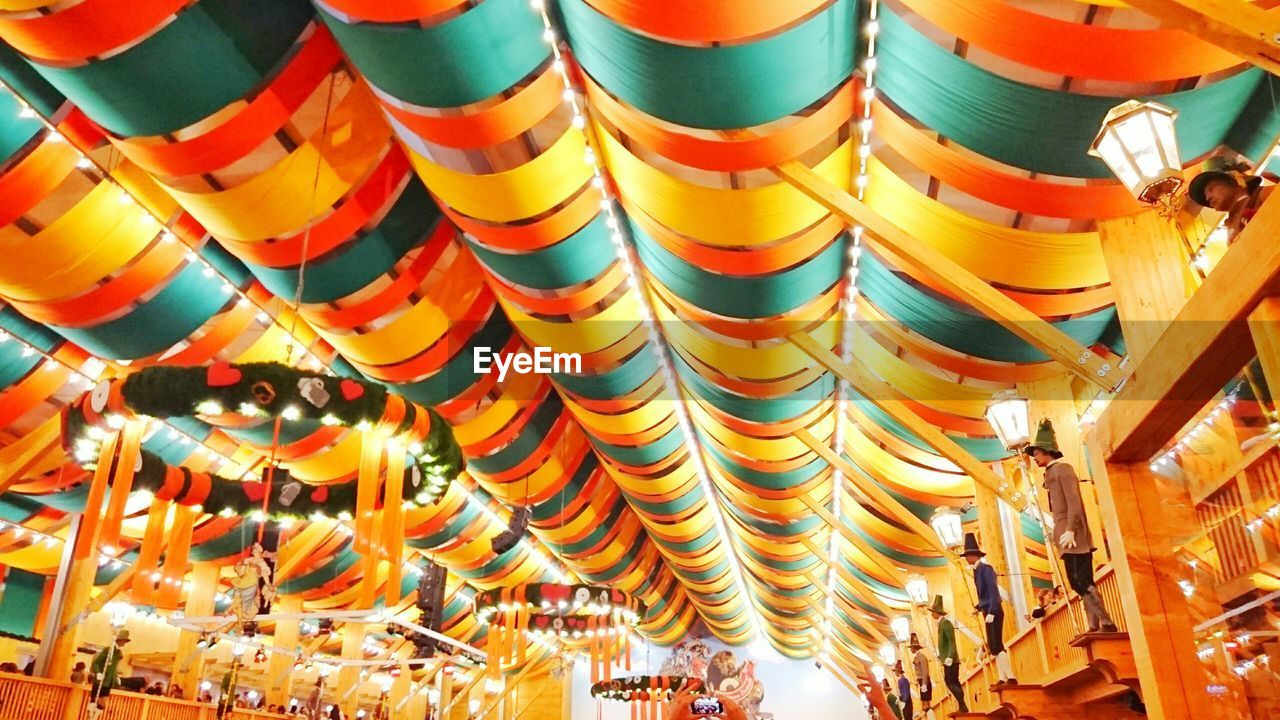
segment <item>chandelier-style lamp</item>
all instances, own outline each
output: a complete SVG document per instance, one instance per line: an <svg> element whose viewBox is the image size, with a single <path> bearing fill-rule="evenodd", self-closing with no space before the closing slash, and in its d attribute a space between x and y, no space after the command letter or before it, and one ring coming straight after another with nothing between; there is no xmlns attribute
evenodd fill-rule
<svg viewBox="0 0 1280 720"><path fill-rule="evenodd" d="M886 678L886 673L884 665L880 664L873 664L871 667L871 672L877 683L883 683Z"/></svg>
<svg viewBox="0 0 1280 720"><path fill-rule="evenodd" d="M910 619L906 616L896 616L890 622L890 626L896 640L900 643L904 643L908 642L910 635Z"/></svg>
<svg viewBox="0 0 1280 720"><path fill-rule="evenodd" d="M930 520L930 524L944 546L950 550L957 550L963 547L962 515L956 508L948 506L941 506L934 513Z"/></svg>
<svg viewBox="0 0 1280 720"><path fill-rule="evenodd" d="M1029 405L1027 400L1010 391L1006 391L996 395L986 409L986 419L1005 448L1013 452L1019 452L1030 443Z"/></svg>
<svg viewBox="0 0 1280 720"><path fill-rule="evenodd" d="M891 643L883 643L878 650L878 655L885 666L893 666L897 658L897 652L895 646Z"/></svg>
<svg viewBox="0 0 1280 720"><path fill-rule="evenodd" d="M929 589L927 581L922 575L916 574L911 574L907 579L905 583L905 589L911 601L918 607L923 607L928 604L929 598Z"/></svg>
<svg viewBox="0 0 1280 720"><path fill-rule="evenodd" d="M1111 109L1106 116L1098 134L1088 151L1090 155L1102 159L1139 202L1168 209L1174 208L1173 199L1184 184L1174 122L1179 112L1159 103L1130 100Z"/></svg>
<svg viewBox="0 0 1280 720"><path fill-rule="evenodd" d="M630 669L630 630L644 613L644 607L637 599L618 590L601 586L548 583L530 583L514 587L490 589L475 596L477 618L488 625L488 667L491 677L498 677L501 663L523 663L529 636L552 638L567 646L582 645L592 661L591 678L592 683L612 680L611 669L615 663Z"/></svg>

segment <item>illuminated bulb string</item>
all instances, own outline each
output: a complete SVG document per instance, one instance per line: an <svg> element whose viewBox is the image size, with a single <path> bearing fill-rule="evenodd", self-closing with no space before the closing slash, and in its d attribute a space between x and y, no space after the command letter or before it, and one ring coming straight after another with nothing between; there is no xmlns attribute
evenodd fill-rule
<svg viewBox="0 0 1280 720"><path fill-rule="evenodd" d="M869 181L867 167L871 154L872 108L876 95L876 55L879 28L878 17L879 0L872 0L864 29L867 39L867 50L864 62L864 84L862 92L863 113L856 130L860 139L855 190L858 200L863 202ZM847 274L841 304L843 309L839 355L844 364L852 364L852 343L857 310L859 261L861 256L864 226L854 225L847 260ZM832 619L835 613L835 596L838 578L839 532L833 527L830 532L824 628L824 653L832 652ZM833 433L833 452L838 456L843 455L849 383L840 376L836 384L836 414ZM834 468L832 475L832 491L831 513L836 522L840 522L844 475L840 468Z"/></svg>
<svg viewBox="0 0 1280 720"><path fill-rule="evenodd" d="M180 240L190 248L184 259L186 263L202 265L202 276L211 279L218 276L222 281L220 289L225 296L237 296L237 304L242 307L256 306L259 311L255 319L264 328L276 325L289 339L290 360L294 348L301 350L300 365L306 369L331 373L331 369L316 355L307 351L306 345L296 338L289 329L263 306L256 303L245 293L238 289L229 277L201 256L190 242ZM97 181L111 183L119 193L116 200L123 205L135 205L145 213L144 217L158 228L160 243L176 243L180 238L150 210L94 160L75 147L78 156L76 167L93 175ZM19 117L26 119L39 119L49 133L48 142L69 142L46 117L41 115L15 91L4 83L0 81L0 89L8 91L20 106Z"/></svg>
<svg viewBox="0 0 1280 720"><path fill-rule="evenodd" d="M584 160L593 171L592 185L601 193L600 209L604 213L616 254L623 268L628 289L637 293L642 320L648 332L649 341L660 367L667 392L675 399L674 410L680 428L690 449L690 456L729 563L734 580L747 608L747 620L758 637L764 638L763 630L747 579L719 504L719 496L703 460L701 444L683 402L683 393L670 357L670 351L656 322L651 299L646 292L644 280L636 270L637 264L616 209L616 205L610 195L599 155L593 147L593 133L586 131L587 122L560 48L556 29L547 11L545 0L531 0L530 4L540 16L544 27L543 38L553 54L552 68L561 76L564 102L572 109L572 126L584 131L586 146Z"/></svg>

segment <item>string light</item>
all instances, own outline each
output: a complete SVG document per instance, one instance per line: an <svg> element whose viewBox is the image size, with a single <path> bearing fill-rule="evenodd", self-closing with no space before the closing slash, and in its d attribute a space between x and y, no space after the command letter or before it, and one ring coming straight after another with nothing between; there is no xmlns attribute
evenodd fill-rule
<svg viewBox="0 0 1280 720"><path fill-rule="evenodd" d="M599 160L599 154L592 147L592 134L586 132L584 158L592 167L592 185L601 192L600 208L611 228L611 241L624 272L627 288L637 293L642 320L648 332L651 347L657 359L667 392L679 401L683 394L667 344L658 326L653 309L653 300L645 290L645 283L637 270L637 261L625 236ZM732 541L732 537L719 504L719 496L703 460L701 443L683 402L676 401L673 405L678 425L690 449L689 454L716 528L725 550L734 581L748 609L747 618L757 635L763 637L762 627L743 568ZM544 25L544 37L553 55L552 69L559 74L564 88L563 99L571 108L574 128L586 129L587 121L568 71L551 18L544 5L533 4Z"/></svg>

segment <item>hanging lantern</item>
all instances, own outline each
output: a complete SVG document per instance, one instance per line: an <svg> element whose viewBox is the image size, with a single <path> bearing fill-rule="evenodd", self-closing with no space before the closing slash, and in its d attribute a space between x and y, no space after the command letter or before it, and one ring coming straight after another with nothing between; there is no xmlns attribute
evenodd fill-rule
<svg viewBox="0 0 1280 720"><path fill-rule="evenodd" d="M478 621L489 625L487 646L489 677L499 678L501 662L523 664L529 636L552 638L565 645L582 645L592 661L591 682L609 681L613 664L623 664L629 671L630 657L630 629L638 622L644 611L643 605L635 598L618 590L599 586L550 583L532 583L509 588L497 588L478 594L475 601Z"/></svg>
<svg viewBox="0 0 1280 720"><path fill-rule="evenodd" d="M917 606L922 607L928 603L929 597L929 591L928 584L925 578L918 574L912 574L907 579L905 583L905 589L912 602Z"/></svg>
<svg viewBox="0 0 1280 720"><path fill-rule="evenodd" d="M910 632L910 619L905 616L898 616L891 619L890 626L892 631L896 639L899 643L904 643L909 640Z"/></svg>
<svg viewBox="0 0 1280 720"><path fill-rule="evenodd" d="M963 547L962 514L951 506L942 506L936 510L930 520L930 524L944 546L952 551Z"/></svg>
<svg viewBox="0 0 1280 720"><path fill-rule="evenodd" d="M1016 396L1011 391L996 395L986 409L986 419L1005 448L1011 451L1021 451L1030 441L1029 413L1027 400Z"/></svg>
<svg viewBox="0 0 1280 720"><path fill-rule="evenodd" d="M1178 111L1158 103L1130 100L1111 109L1105 117L1099 133L1088 151L1090 155L1102 159L1132 194L1141 202L1151 205L1169 205L1184 183L1174 124Z"/></svg>
<svg viewBox="0 0 1280 720"><path fill-rule="evenodd" d="M696 689L701 687L702 681L690 677L661 675L657 676L635 676L618 678L593 684L590 690L591 697L603 701L625 702L630 704L632 720L665 720L668 703L673 695L686 687Z"/></svg>
<svg viewBox="0 0 1280 720"><path fill-rule="evenodd" d="M883 683L886 678L885 666L878 664L874 664L871 668L871 672L877 683Z"/></svg>
<svg viewBox="0 0 1280 720"><path fill-rule="evenodd" d="M896 660L897 656L896 649L891 643L886 643L881 645L878 651L879 656L883 663L888 666L892 666Z"/></svg>

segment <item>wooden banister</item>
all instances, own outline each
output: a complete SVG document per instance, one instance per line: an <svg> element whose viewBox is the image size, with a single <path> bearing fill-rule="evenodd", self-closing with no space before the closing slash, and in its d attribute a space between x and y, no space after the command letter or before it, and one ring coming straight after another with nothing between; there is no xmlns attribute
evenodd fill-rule
<svg viewBox="0 0 1280 720"><path fill-rule="evenodd" d="M70 720L82 716L88 692L87 687L66 682L10 673L0 673L0 718L20 718L24 720Z"/></svg>

